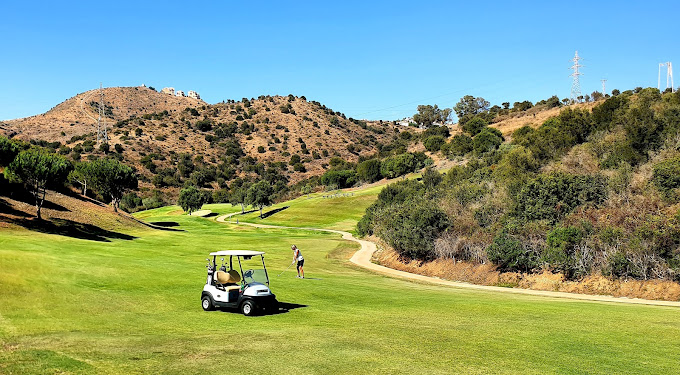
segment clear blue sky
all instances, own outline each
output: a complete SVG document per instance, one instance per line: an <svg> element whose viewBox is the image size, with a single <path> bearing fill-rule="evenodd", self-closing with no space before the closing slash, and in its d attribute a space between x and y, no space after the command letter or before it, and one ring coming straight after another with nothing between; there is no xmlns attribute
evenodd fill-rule
<svg viewBox="0 0 680 375"><path fill-rule="evenodd" d="M308 2L195 1L35 2L6 1L0 8L0 120L40 114L69 97L99 86L133 86L142 85L198 91L208 103L267 94L302 95L356 118L393 120L414 114L417 104L434 104L451 108L465 93L483 97L495 104L526 100L536 101L554 95L569 97L571 84L569 66L575 50L584 58L581 81L583 94L602 89L600 79L607 78L607 90L657 86L658 62L670 61L676 64L676 86L680 85L680 39L679 22L680 1L646 2L628 1L541 2L446 1L372 2L368 1Z"/></svg>

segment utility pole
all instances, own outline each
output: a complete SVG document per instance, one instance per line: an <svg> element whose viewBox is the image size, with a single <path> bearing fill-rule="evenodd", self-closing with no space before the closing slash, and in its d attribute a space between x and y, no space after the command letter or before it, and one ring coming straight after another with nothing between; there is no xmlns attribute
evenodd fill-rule
<svg viewBox="0 0 680 375"><path fill-rule="evenodd" d="M573 77L572 85L571 90L571 99L572 103L578 101L578 97L581 96L581 90L579 76L584 73L580 73L579 68L584 66L579 64L579 61L583 59L579 57L577 50L574 57L571 61L574 63L571 68L574 72L569 76Z"/></svg>
<svg viewBox="0 0 680 375"><path fill-rule="evenodd" d="M100 100L98 113L97 128L97 143L98 147L101 143L108 143L106 124L104 116L104 97L102 89L102 83L100 83L99 94L100 92Z"/></svg>
<svg viewBox="0 0 680 375"><path fill-rule="evenodd" d="M672 63L670 62L667 62L663 63L659 63L658 78L658 88L661 92L660 88L661 76L662 65L666 67L666 80L667 78L666 87L667 90L670 86L672 92L674 92L673 74L672 67Z"/></svg>

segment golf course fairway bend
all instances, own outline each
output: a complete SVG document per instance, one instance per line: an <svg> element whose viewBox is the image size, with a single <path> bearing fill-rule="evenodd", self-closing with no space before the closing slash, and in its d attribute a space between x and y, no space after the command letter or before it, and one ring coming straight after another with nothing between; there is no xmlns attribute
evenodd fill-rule
<svg viewBox="0 0 680 375"><path fill-rule="evenodd" d="M357 267L348 260L359 247L336 234L294 229L257 228L214 221L215 217L241 211L239 206L205 205L213 214L202 217L184 215L177 206L136 213L135 217L173 230L117 228L115 236L92 240L11 228L0 228L0 374L195 374L211 372L262 374L547 374L677 373L680 359L680 312L679 308L584 301L437 286L382 276ZM203 312L199 297L206 277L205 260L209 252L224 249L264 250L273 291L288 310L274 315L248 317L229 311ZM238 217L247 222L305 227L351 230L379 189L347 196L324 197L320 192L264 210L287 207L261 221L255 213ZM294 267L286 270L292 259L290 244L296 244L304 253L307 280L296 279Z"/></svg>

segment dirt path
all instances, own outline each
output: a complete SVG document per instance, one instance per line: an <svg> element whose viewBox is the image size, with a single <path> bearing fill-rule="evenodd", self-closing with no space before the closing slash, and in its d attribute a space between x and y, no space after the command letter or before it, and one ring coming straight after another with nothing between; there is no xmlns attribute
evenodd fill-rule
<svg viewBox="0 0 680 375"><path fill-rule="evenodd" d="M372 254L377 250L375 243L369 241L357 239L347 232L337 230L305 227L293 227L247 223L241 222L240 225L246 225L258 228L287 229L308 230L335 233L341 235L343 239L359 243L361 247L349 260L359 266L377 273L399 278L459 288L474 289L484 291L519 294L557 298L564 298L587 301L607 302L661 306L680 307L680 302L639 299L598 295L593 295L514 288L478 285L474 284L446 280L397 270L371 263ZM227 220L237 213L219 216L215 220L219 222L237 224Z"/></svg>

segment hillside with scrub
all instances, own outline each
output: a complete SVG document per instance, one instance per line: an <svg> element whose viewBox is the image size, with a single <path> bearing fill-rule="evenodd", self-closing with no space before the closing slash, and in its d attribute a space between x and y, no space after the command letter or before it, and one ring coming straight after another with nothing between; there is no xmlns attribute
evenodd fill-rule
<svg viewBox="0 0 680 375"><path fill-rule="evenodd" d="M368 122L351 118L318 102L295 96L262 96L209 104L201 100L165 94L148 87L112 87L101 90L103 121L107 126L108 140L98 143L96 133L100 94L97 89L81 93L57 105L46 113L0 123L0 134L12 140L42 147L62 156L74 164L101 159L114 159L135 168L139 181L139 189L127 201L126 208L131 211L174 203L183 187L193 186L206 191L219 202L225 202L230 189L264 178L283 194L289 185L321 175L331 166L333 157L349 162L357 162L360 158L377 153L398 135L398 128L390 122ZM148 204L141 205L144 198Z"/></svg>
<svg viewBox="0 0 680 375"><path fill-rule="evenodd" d="M368 208L357 229L360 234L378 236L384 243L383 262L395 267L478 283L675 300L680 299L680 139L680 93L637 88L599 101L591 109L566 107L537 127L523 126L506 135L488 125L487 110L461 117L461 132L441 146L442 152L460 163L443 174L434 169L424 170L421 181L407 180L392 184L381 191L376 202Z"/></svg>

